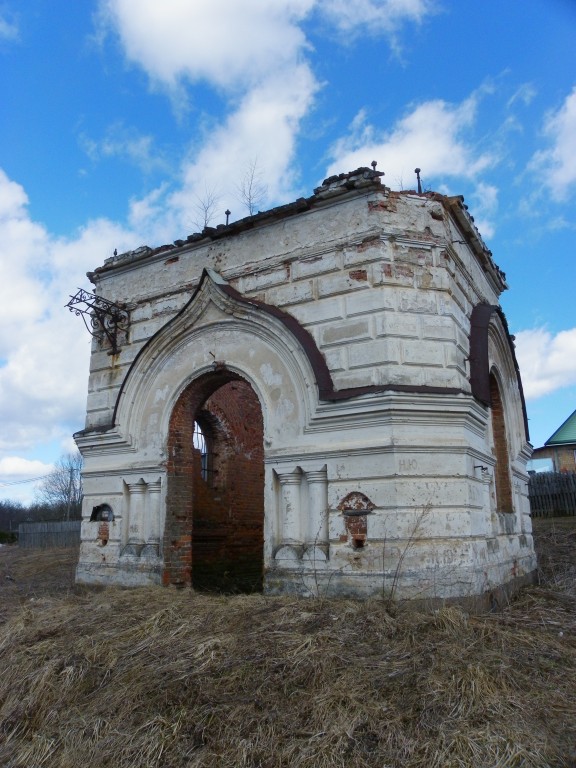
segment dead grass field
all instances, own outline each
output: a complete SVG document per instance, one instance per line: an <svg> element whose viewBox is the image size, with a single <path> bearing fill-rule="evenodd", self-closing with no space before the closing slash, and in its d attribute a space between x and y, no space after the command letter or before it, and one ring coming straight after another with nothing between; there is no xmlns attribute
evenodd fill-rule
<svg viewBox="0 0 576 768"><path fill-rule="evenodd" d="M37 552L10 547L0 548L0 767L5 768L125 768L217 768L304 768L363 767L479 768L576 766L576 518L559 521L536 521L541 585L527 589L501 612L472 617L456 607L421 613L399 609L392 616L381 601L303 600L257 596L218 596L160 589L78 588L73 585L75 551Z"/></svg>

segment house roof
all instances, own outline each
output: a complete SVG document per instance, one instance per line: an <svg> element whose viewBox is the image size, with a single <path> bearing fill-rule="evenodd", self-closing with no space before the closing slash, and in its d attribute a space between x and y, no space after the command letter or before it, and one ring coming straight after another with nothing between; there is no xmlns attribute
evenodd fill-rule
<svg viewBox="0 0 576 768"><path fill-rule="evenodd" d="M576 444L576 409L557 430L553 434L546 442L545 446L572 444Z"/></svg>

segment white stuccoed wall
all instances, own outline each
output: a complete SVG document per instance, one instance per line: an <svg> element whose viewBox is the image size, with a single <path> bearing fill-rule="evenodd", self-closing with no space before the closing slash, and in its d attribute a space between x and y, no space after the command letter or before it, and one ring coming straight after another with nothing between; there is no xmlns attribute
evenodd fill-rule
<svg viewBox="0 0 576 768"><path fill-rule="evenodd" d="M535 569L525 465L530 455L513 357L502 320L494 313L488 333L488 368L496 373L504 406L514 511L498 512L495 491L495 462L490 409L470 393L470 322L473 306L497 305L505 280L482 242L460 198L391 192L367 169L325 182L310 199L272 212L215 232L213 236L154 250L144 248L110 259L92 275L97 293L112 301L132 305L129 338L115 358L95 340L93 345L85 431L75 436L85 459L83 540L77 576L81 582L159 583L163 567L168 418L179 393L218 359L249 381L261 401L264 420L265 480L265 589L270 592L389 595L430 600L487 595L503 585L521 584ZM310 334L327 365L336 395L322 397L306 349L277 319L225 293L223 286L288 313ZM343 514L342 502L352 493L363 494L371 504L365 515L365 532L354 538L354 518ZM103 547L90 513L102 503L114 510L108 543ZM187 305L208 269L193 303Z"/></svg>

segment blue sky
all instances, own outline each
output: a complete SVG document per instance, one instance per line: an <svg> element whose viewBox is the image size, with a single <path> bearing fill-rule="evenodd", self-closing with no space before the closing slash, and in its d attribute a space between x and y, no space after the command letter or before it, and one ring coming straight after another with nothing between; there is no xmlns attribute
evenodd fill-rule
<svg viewBox="0 0 576 768"><path fill-rule="evenodd" d="M81 322L63 308L71 292L91 287L85 275L115 251L173 241L201 228L201 200L216 198L211 224L223 223L226 207L235 219L246 215L237 188L253 165L266 191L260 209L308 195L324 177L376 161L391 188L413 188L415 166L421 167L424 188L451 194L463 194L481 233L510 284L500 300L517 341L533 446L540 446L576 408L576 261L574 254L576 179L576 5L573 0L493 0L471 3L455 0L114 0L0 0L0 498L31 499L35 483L19 482L43 475L62 452L72 448L71 433L83 427L90 339Z"/></svg>

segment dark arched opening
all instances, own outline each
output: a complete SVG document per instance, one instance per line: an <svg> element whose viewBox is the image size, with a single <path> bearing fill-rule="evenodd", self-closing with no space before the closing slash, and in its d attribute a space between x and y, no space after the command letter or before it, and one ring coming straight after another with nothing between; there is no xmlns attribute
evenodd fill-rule
<svg viewBox="0 0 576 768"><path fill-rule="evenodd" d="M225 371L209 375L191 384L180 396L171 415L168 445L166 530L164 543L165 569L163 580L165 584L190 585L199 590L234 592L249 592L262 590L263 569L264 488L263 421L259 400L249 384L234 374Z"/></svg>
<svg viewBox="0 0 576 768"><path fill-rule="evenodd" d="M490 399L494 452L496 460L495 475L497 512L513 512L512 491L510 478L509 454L503 403L499 386L495 376L492 372L489 379L490 387Z"/></svg>

